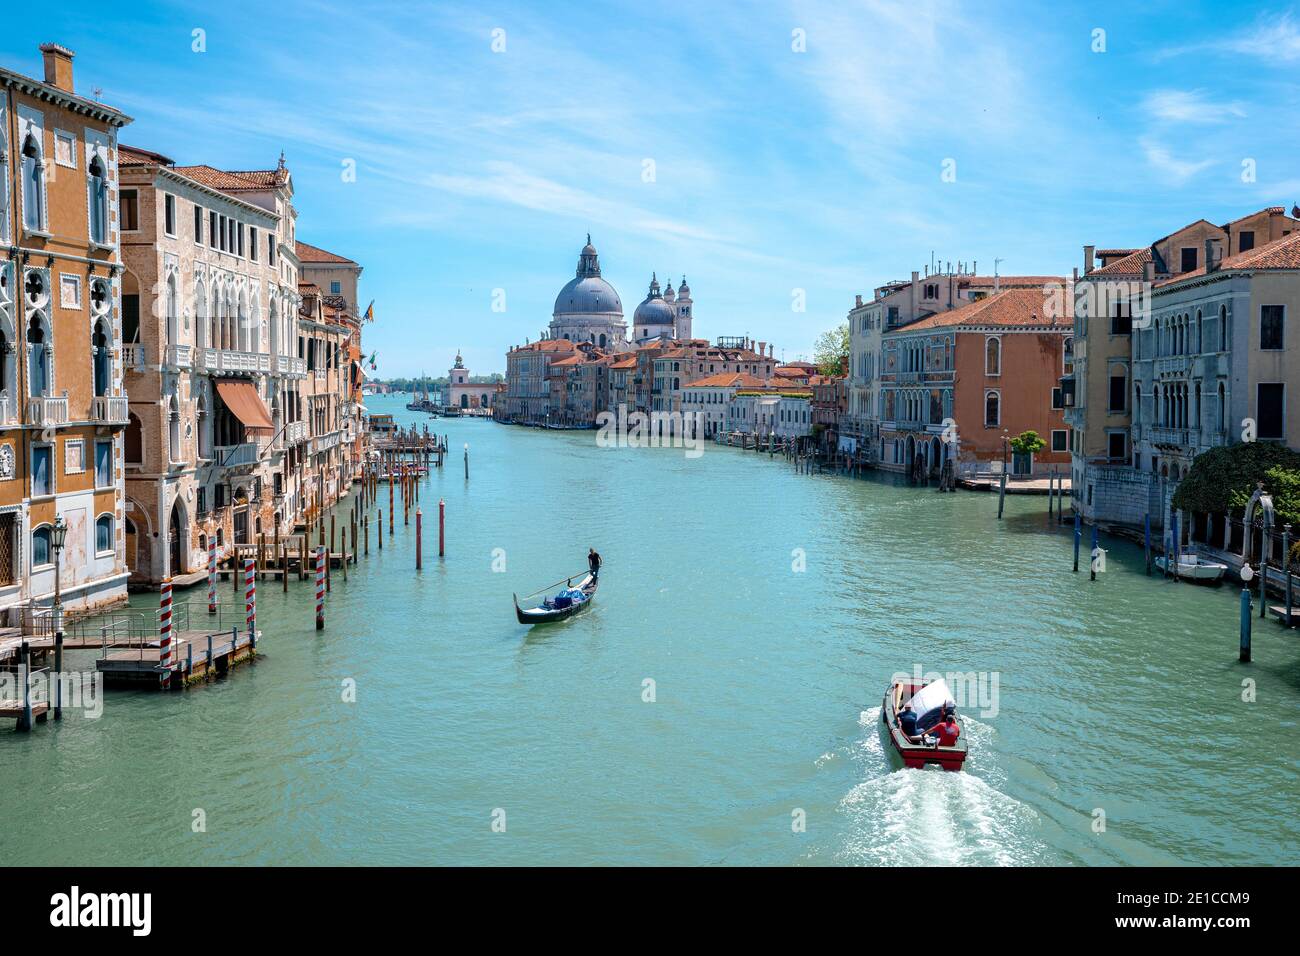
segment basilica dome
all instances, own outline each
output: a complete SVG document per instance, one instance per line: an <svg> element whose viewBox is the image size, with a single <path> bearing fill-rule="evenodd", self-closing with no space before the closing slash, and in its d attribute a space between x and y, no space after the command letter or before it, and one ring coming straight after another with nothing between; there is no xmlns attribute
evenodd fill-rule
<svg viewBox="0 0 1300 956"><path fill-rule="evenodd" d="M665 326L673 328L675 320L675 312L672 306L661 296L657 278L652 277L647 297L635 309L633 317L633 324L638 329L645 327L660 327Z"/></svg>
<svg viewBox="0 0 1300 956"><path fill-rule="evenodd" d="M575 278L569 281L560 291L555 301L553 315L556 319L565 316L615 315L621 320L623 313L621 300L615 289L601 277L599 262L596 250L588 238L588 244L582 249Z"/></svg>

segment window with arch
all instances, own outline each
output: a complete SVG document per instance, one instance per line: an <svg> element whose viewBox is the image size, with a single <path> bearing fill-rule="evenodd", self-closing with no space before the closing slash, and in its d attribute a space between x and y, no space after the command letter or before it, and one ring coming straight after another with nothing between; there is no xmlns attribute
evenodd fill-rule
<svg viewBox="0 0 1300 956"><path fill-rule="evenodd" d="M47 523L32 530L31 538L31 561L33 569L43 567L52 564L51 528Z"/></svg>
<svg viewBox="0 0 1300 956"><path fill-rule="evenodd" d="M95 526L96 544L96 553L100 555L107 553L111 553L114 549L113 524L113 516L107 512L97 517Z"/></svg>
<svg viewBox="0 0 1300 956"><path fill-rule="evenodd" d="M27 331L28 361L28 393L33 397L48 395L51 387L50 376L50 362L48 337L43 315L38 311L31 315Z"/></svg>
<svg viewBox="0 0 1300 956"><path fill-rule="evenodd" d="M167 278L165 303L166 315L166 325L167 345L179 344L179 299L176 275L172 274Z"/></svg>
<svg viewBox="0 0 1300 956"><path fill-rule="evenodd" d="M175 393L168 397L167 405L168 415L168 453L170 462L180 462L184 460L181 443L180 415Z"/></svg>
<svg viewBox="0 0 1300 956"><path fill-rule="evenodd" d="M87 170L88 186L89 232L91 241L101 245L107 243L109 234L108 225L109 214L108 173L105 162L98 152L94 152Z"/></svg>
<svg viewBox="0 0 1300 956"><path fill-rule="evenodd" d="M995 337L989 337L986 341L986 375L991 376L999 376L1001 367L1001 343L999 338Z"/></svg>
<svg viewBox="0 0 1300 956"><path fill-rule="evenodd" d="M201 277L196 279L194 298L195 343L197 348L205 348L208 342L208 314L205 285Z"/></svg>
<svg viewBox="0 0 1300 956"><path fill-rule="evenodd" d="M985 394L985 403L984 424L986 428L994 428L1000 426L1000 393L995 390L988 390Z"/></svg>
<svg viewBox="0 0 1300 956"><path fill-rule="evenodd" d="M92 335L93 391L94 395L100 397L107 396L109 392L111 373L111 342L105 320L96 321Z"/></svg>
<svg viewBox="0 0 1300 956"><path fill-rule="evenodd" d="M1217 387L1217 408L1216 412L1217 426L1220 431L1226 433L1227 426L1226 392L1224 383L1220 382Z"/></svg>
<svg viewBox="0 0 1300 956"><path fill-rule="evenodd" d="M1220 306L1219 315L1219 351L1228 351L1228 326L1226 306Z"/></svg>
<svg viewBox="0 0 1300 956"><path fill-rule="evenodd" d="M24 227L30 231L43 231L46 220L44 206L44 163L41 146L36 134L28 133L23 142L21 149L21 184Z"/></svg>
<svg viewBox="0 0 1300 956"><path fill-rule="evenodd" d="M132 411L129 415L124 444L124 456L127 464L138 466L143 464L143 443L142 426L141 419Z"/></svg>

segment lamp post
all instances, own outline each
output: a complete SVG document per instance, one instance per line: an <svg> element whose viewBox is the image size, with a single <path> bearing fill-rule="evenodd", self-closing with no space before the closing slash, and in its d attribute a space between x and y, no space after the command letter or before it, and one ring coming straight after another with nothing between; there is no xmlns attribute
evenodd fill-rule
<svg viewBox="0 0 1300 956"><path fill-rule="evenodd" d="M54 716L56 721L61 720L63 683L62 676L64 634L62 624L61 583L61 553L66 543L67 525L59 514L51 531L51 543L54 553L55 575L54 605L53 609L55 633L55 699Z"/></svg>
<svg viewBox="0 0 1300 956"><path fill-rule="evenodd" d="M1004 459L1003 457L1004 472L1005 474L1009 461L1009 436L1008 432L1005 428L1001 437L1004 448Z"/></svg>

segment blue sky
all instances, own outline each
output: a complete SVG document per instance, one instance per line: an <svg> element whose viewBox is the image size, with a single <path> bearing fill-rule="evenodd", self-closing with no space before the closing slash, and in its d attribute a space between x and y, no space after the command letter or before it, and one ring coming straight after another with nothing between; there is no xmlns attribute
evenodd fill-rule
<svg viewBox="0 0 1300 956"><path fill-rule="evenodd" d="M504 370L504 350L543 329L589 231L629 318L652 273L691 281L698 336L745 335L775 343L788 360L809 352L817 333L842 321L855 296L936 259L974 261L987 273L998 256L1003 274L1065 274L1081 262L1081 246L1139 246L1202 216L1221 222L1266 205L1300 202L1296 75L1300 62L1300 10L1283 5L1178 2L1061 4L988 2L588 3L279 3L58 3L34 18L11 18L0 40L0 64L39 76L38 43L52 39L76 50L76 85L135 117L122 140L190 162L237 169L270 167L283 149L295 178L300 237L363 263L363 300L376 299L377 322L364 332L383 376L445 371L458 346L475 372ZM206 53L192 52L194 29L205 30ZM492 311L493 289L505 290L505 312ZM944 160L955 160L956 181L943 182ZM1105 30L1105 52L1093 52L1095 30ZM1254 182L1242 182L1244 160L1254 160ZM341 176L346 160L356 161L356 182ZM806 311L793 309L796 289L805 290ZM494 30L504 30L504 51L493 52Z"/></svg>

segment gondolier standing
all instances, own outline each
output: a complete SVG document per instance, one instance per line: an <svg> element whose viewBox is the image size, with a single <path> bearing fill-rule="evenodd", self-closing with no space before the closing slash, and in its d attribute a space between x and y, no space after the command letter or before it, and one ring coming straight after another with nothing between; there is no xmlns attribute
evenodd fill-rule
<svg viewBox="0 0 1300 956"><path fill-rule="evenodd" d="M589 569L594 581L598 577L599 570L603 562L601 556L596 552L594 548L590 548L588 557Z"/></svg>

